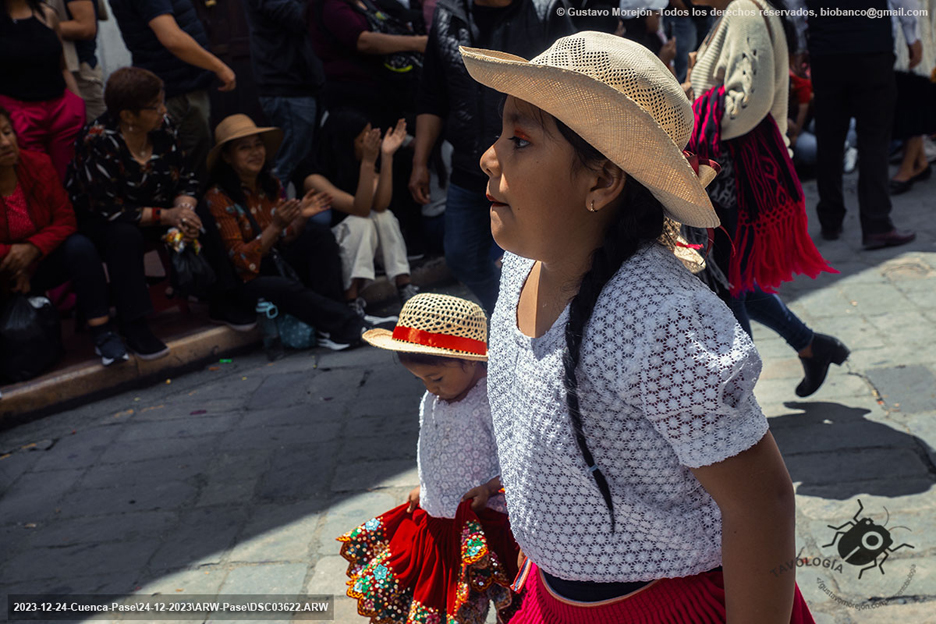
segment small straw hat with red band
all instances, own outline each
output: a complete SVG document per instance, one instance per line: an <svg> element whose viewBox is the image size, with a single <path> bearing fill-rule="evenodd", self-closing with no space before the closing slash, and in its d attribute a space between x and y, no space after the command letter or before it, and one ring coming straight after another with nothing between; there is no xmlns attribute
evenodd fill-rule
<svg viewBox="0 0 936 624"><path fill-rule="evenodd" d="M393 332L383 329L371 329L363 334L363 339L374 347L400 352L430 355L477 361L487 361L487 319L480 306L472 302L452 296L424 292L409 299L401 310L397 324Z"/></svg>

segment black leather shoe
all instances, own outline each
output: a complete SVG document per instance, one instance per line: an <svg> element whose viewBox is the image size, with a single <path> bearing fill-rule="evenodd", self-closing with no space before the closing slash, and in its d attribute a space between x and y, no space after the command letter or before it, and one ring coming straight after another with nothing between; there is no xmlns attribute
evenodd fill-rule
<svg viewBox="0 0 936 624"><path fill-rule="evenodd" d="M889 187L890 195L893 196L899 195L907 192L911 189L915 180L912 178L905 181L889 180Z"/></svg>
<svg viewBox="0 0 936 624"><path fill-rule="evenodd" d="M839 239L842 233L843 229L841 225L833 228L821 227L821 237L825 240L831 241Z"/></svg>
<svg viewBox="0 0 936 624"><path fill-rule="evenodd" d="M840 341L836 337L815 333L812 343L813 357L800 359L804 369L804 378L795 390L797 396L802 397L810 396L820 388L826 377L830 364L840 365L845 362L851 351Z"/></svg>
<svg viewBox="0 0 936 624"><path fill-rule="evenodd" d="M863 245L865 250L870 250L903 245L914 240L917 234L912 231L903 231L895 229L885 233L865 235L863 238Z"/></svg>

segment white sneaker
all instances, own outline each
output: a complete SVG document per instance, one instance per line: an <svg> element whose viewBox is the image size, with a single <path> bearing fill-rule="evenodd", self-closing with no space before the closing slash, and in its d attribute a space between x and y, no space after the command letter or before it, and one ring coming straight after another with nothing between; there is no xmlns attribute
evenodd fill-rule
<svg viewBox="0 0 936 624"><path fill-rule="evenodd" d="M377 327L381 327L385 329L393 329L398 321L400 317L393 315L383 317L370 315L365 314L363 318L366 323Z"/></svg>
<svg viewBox="0 0 936 624"><path fill-rule="evenodd" d="M844 156L843 169L844 173L852 173L856 167L858 156L858 150L853 147L848 147Z"/></svg>
<svg viewBox="0 0 936 624"><path fill-rule="evenodd" d="M367 323L375 326L388 323L396 323L398 320L398 316L389 316L381 317L367 314L365 310L366 303L363 298L358 297L356 300L347 302L350 308Z"/></svg>
<svg viewBox="0 0 936 624"><path fill-rule="evenodd" d="M351 345L347 343L341 343L331 340L329 333L318 331L316 333L316 341L317 345L334 351L341 351L350 348Z"/></svg>

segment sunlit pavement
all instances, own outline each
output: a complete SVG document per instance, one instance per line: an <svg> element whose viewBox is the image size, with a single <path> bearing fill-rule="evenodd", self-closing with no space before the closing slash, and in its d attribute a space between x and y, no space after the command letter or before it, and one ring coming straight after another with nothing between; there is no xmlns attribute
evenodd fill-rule
<svg viewBox="0 0 936 624"><path fill-rule="evenodd" d="M0 595L24 593L80 593L164 595L336 594L335 622L363 622L345 593L345 566L335 536L402 502L416 482L415 461L419 383L382 351L362 349L339 353L317 350L268 364L262 354L241 357L150 387L0 432ZM856 214L849 213L842 241L816 243L840 274L800 280L782 290L783 299L816 331L837 336L853 350L846 365L832 368L823 389L802 401L792 392L803 373L795 353L771 331L755 325L755 338L765 366L756 391L797 487L799 562L763 561L765 570L788 575L795 566L799 584L819 624L936 622L936 451L936 223L936 189L931 182L895 199L895 221L918 232L918 240L904 247L862 252ZM848 205L856 207L853 176L848 176ZM815 183L806 183L808 207L815 206Z"/></svg>

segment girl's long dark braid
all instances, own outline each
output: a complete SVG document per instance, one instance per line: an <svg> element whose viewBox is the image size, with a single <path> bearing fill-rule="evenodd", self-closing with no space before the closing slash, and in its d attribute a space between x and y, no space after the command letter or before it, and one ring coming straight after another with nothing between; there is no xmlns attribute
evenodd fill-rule
<svg viewBox="0 0 936 624"><path fill-rule="evenodd" d="M642 246L659 238L663 232L664 218L662 205L646 188L629 177L620 197L616 220L608 229L602 246L593 253L591 267L583 278L577 295L571 300L569 318L565 328L566 350L563 360L566 401L576 441L607 506L611 517L611 527L614 532L615 518L610 488L604 474L596 464L585 438L580 408L576 370L579 362L585 329L604 287L626 260L633 256ZM581 165L586 166L606 160L601 154L562 123L556 120L560 133L573 145Z"/></svg>

